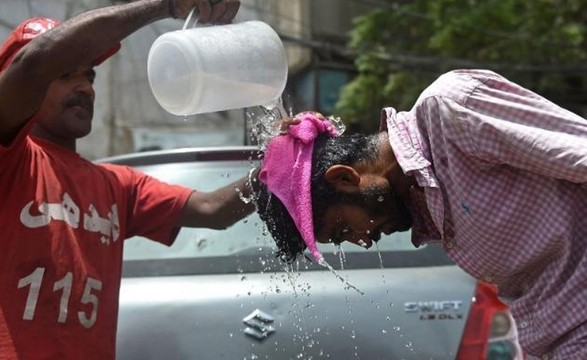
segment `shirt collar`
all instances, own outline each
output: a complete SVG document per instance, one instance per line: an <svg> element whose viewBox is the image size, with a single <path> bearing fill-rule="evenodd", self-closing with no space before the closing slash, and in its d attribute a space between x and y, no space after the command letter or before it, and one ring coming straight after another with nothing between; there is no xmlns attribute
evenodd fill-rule
<svg viewBox="0 0 587 360"><path fill-rule="evenodd" d="M432 169L432 164L424 155L420 133L417 128L416 119L415 115L411 112L397 112L392 106L382 109L380 128L387 131L389 139L393 152L401 168L406 175L414 175L420 187L438 187L438 183Z"/></svg>
<svg viewBox="0 0 587 360"><path fill-rule="evenodd" d="M387 107L382 110L380 130L387 130L390 144L398 163L406 175L414 175L419 186L410 190L411 203L409 207L414 219L412 230L412 241L416 247L423 243L438 241L443 237L443 223L444 211L430 213L431 204L442 207L443 201L437 179L430 160L426 158L421 135L418 129L415 114L411 112L397 112L393 107Z"/></svg>

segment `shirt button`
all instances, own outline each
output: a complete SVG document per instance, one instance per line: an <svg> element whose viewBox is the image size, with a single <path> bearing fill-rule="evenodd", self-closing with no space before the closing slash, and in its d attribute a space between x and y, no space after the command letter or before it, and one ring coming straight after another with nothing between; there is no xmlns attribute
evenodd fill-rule
<svg viewBox="0 0 587 360"><path fill-rule="evenodd" d="M521 321L519 325L520 328L523 329L527 328L528 327L528 323L525 321Z"/></svg>
<svg viewBox="0 0 587 360"><path fill-rule="evenodd" d="M487 276L483 277L483 280L488 283L491 283L493 280L494 279L490 276Z"/></svg>
<svg viewBox="0 0 587 360"><path fill-rule="evenodd" d="M450 241L446 243L446 247L449 249L454 249L455 247L455 246L454 242Z"/></svg>

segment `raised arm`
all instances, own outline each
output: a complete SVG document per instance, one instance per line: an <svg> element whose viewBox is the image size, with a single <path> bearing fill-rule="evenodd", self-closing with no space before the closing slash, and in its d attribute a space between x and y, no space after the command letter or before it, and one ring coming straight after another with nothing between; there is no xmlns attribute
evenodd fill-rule
<svg viewBox="0 0 587 360"><path fill-rule="evenodd" d="M152 22L170 16L185 17L193 6L199 6L200 22L227 22L233 19L240 3L236 1L225 0L213 6L206 0L140 0L131 3L101 8L83 13L64 22L32 40L17 53L8 67L0 73L0 143L5 145L11 141L22 126L35 114L43 100L51 82L63 74L70 72L79 68L91 66L95 60L115 46L123 39L140 28Z"/></svg>

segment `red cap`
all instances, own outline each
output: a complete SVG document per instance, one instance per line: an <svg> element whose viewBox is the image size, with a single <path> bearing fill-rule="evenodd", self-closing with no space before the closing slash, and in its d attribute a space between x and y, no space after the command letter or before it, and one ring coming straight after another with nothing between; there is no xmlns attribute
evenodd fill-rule
<svg viewBox="0 0 587 360"><path fill-rule="evenodd" d="M13 59L20 49L33 39L58 25L58 21L51 19L42 17L38 17L24 21L13 30L5 41L0 49L0 71L4 70L9 66ZM120 42L101 56L94 60L93 65L96 66L100 64L114 54L120 49L121 45Z"/></svg>

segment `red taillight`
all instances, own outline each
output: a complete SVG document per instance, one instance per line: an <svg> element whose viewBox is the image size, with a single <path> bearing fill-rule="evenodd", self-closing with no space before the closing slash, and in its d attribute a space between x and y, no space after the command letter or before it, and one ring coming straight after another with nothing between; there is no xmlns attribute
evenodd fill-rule
<svg viewBox="0 0 587 360"><path fill-rule="evenodd" d="M459 360L469 360L473 359L480 360L484 360L487 358L488 342L490 338L494 317L497 312L507 310L507 306L502 303L497 297L497 288L493 285L480 282L477 286L474 299L467 320L456 359Z"/></svg>

